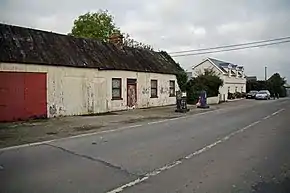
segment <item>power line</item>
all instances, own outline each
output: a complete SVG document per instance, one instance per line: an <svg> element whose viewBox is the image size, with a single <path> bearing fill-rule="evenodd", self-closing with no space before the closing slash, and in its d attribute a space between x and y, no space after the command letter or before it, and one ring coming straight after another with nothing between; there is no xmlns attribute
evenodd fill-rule
<svg viewBox="0 0 290 193"><path fill-rule="evenodd" d="M286 40L288 41L275 42L266 44L255 45L243 47L238 48L234 48L221 50L212 51L196 53L192 53L176 55L170 56L173 57L179 57L186 56L201 55L205 54L216 53L230 51L240 50L245 49L261 47L273 45L285 43L290 43L290 40Z"/></svg>
<svg viewBox="0 0 290 193"><path fill-rule="evenodd" d="M290 39L290 36L286 37L272 39L259 41L257 41L251 42L239 44L234 44L222 46L206 48L198 49L194 49L181 51L171 52L168 54L176 54L181 53L196 52L210 50L220 49L224 48L237 47L242 46L255 44L262 43L270 42L275 41Z"/></svg>

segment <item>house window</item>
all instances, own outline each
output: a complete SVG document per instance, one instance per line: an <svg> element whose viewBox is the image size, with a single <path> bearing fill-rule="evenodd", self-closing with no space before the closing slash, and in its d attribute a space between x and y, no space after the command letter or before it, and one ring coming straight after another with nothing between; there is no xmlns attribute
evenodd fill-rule
<svg viewBox="0 0 290 193"><path fill-rule="evenodd" d="M174 97L175 95L175 81L174 80L170 80L170 84L169 87L170 91L169 95L170 97Z"/></svg>
<svg viewBox="0 0 290 193"><path fill-rule="evenodd" d="M151 80L151 98L157 98L157 80Z"/></svg>
<svg viewBox="0 0 290 193"><path fill-rule="evenodd" d="M230 87L228 87L228 93L230 93Z"/></svg>
<svg viewBox="0 0 290 193"><path fill-rule="evenodd" d="M241 88L241 92L243 92L243 85Z"/></svg>
<svg viewBox="0 0 290 193"><path fill-rule="evenodd" d="M113 78L112 81L112 99L115 100L119 100L123 99L121 97L121 78Z"/></svg>
<svg viewBox="0 0 290 193"><path fill-rule="evenodd" d="M235 92L239 91L238 90L238 87L235 87Z"/></svg>

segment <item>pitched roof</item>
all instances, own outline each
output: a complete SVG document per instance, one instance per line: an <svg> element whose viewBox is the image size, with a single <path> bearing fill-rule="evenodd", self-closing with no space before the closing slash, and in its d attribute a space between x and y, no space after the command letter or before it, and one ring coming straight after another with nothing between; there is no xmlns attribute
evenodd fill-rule
<svg viewBox="0 0 290 193"><path fill-rule="evenodd" d="M290 88L290 84L286 83L285 82L284 87L289 88Z"/></svg>
<svg viewBox="0 0 290 193"><path fill-rule="evenodd" d="M202 64L206 61L208 61L213 65L219 70L223 73L224 73L224 74L228 72L223 68L217 64L210 60L210 58L208 58L204 60L198 64L192 67L193 70L197 67Z"/></svg>
<svg viewBox="0 0 290 193"><path fill-rule="evenodd" d="M145 72L150 72L170 74L176 74L182 68L165 52L156 52L143 49L140 49L125 47L121 50L116 47L112 44L91 39L77 38L70 36L32 29L8 25L0 24L0 62L35 64L76 67L97 68L101 70L123 70Z"/></svg>
<svg viewBox="0 0 290 193"><path fill-rule="evenodd" d="M236 76L236 74L232 69L231 71L231 75Z"/></svg>
<svg viewBox="0 0 290 193"><path fill-rule="evenodd" d="M241 69L244 67L242 66L238 66L238 65L223 61L211 58L208 58L208 59L221 69L221 70L226 72L225 68L227 68L230 64L233 68L237 68Z"/></svg>

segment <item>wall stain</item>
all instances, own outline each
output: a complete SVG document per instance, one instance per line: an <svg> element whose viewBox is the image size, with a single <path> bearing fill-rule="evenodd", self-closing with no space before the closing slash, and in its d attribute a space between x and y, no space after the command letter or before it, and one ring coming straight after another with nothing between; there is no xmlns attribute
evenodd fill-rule
<svg viewBox="0 0 290 193"><path fill-rule="evenodd" d="M49 107L49 112L51 116L55 116L57 113L57 109L56 104L55 106L54 104Z"/></svg>
<svg viewBox="0 0 290 193"><path fill-rule="evenodd" d="M149 94L149 88L143 88L142 90L142 94Z"/></svg>
<svg viewBox="0 0 290 193"><path fill-rule="evenodd" d="M87 88L87 99L88 103L87 108L89 114L92 113L94 113L94 98L93 100L94 94L90 91L92 91L92 89L90 85L88 85Z"/></svg>
<svg viewBox="0 0 290 193"><path fill-rule="evenodd" d="M161 87L160 92L162 94L168 94L169 93L169 89L167 88Z"/></svg>

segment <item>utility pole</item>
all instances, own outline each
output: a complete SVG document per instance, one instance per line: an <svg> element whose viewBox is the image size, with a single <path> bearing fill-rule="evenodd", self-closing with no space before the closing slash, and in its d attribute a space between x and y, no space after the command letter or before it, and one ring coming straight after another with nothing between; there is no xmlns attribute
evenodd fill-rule
<svg viewBox="0 0 290 193"><path fill-rule="evenodd" d="M265 66L265 81L267 81L267 66Z"/></svg>

